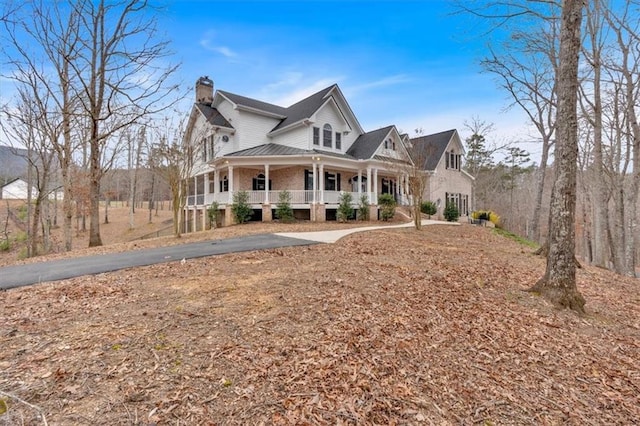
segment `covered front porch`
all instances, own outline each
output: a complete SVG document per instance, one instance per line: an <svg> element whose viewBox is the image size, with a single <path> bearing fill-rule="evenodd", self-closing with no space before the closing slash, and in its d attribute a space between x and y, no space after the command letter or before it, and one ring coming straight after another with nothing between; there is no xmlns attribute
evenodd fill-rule
<svg viewBox="0 0 640 426"><path fill-rule="evenodd" d="M298 220L324 221L333 219L342 194L347 193L351 195L353 208L357 209L364 195L370 206L369 216L374 220L378 218L378 195L385 193L392 194L399 205L408 204L407 189L408 179L404 174L388 170L384 164L365 164L355 169L352 161L328 160L320 156L313 156L307 159L307 164L300 165L300 159L271 159L260 164L248 163L246 159L233 163L228 160L207 171L195 175L192 179L185 212L189 230L200 230L208 228L206 210L215 202L218 206L222 227L233 224L231 209L236 191L243 191L247 193L249 203L254 211L254 220L270 221L274 219L274 213L282 192L287 191L290 195L290 203L295 215Z"/></svg>

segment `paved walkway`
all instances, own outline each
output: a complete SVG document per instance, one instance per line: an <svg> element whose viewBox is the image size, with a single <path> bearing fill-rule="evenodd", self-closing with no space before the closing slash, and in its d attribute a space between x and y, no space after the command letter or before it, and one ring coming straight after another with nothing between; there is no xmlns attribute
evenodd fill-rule
<svg viewBox="0 0 640 426"><path fill-rule="evenodd" d="M414 226L413 222L409 222L398 225L391 225L373 226L327 231L320 231L296 233L278 233L274 235L286 237L302 239L310 241L314 241L320 243L334 243L345 236L359 232L381 229L389 229L410 227ZM445 222L432 220L422 220L422 225L424 226L438 224L456 225L460 223Z"/></svg>
<svg viewBox="0 0 640 426"><path fill-rule="evenodd" d="M374 226L328 231L250 235L242 237L184 244L125 252L72 258L48 261L24 265L9 266L0 268L0 289L6 289L51 281L63 280L80 276L97 274L135 267L231 253L285 247L311 245L321 243L333 243L345 236L353 233L379 229L389 229L413 226L412 222L400 225ZM452 223L427 220L423 220L423 225L440 224L450 224Z"/></svg>

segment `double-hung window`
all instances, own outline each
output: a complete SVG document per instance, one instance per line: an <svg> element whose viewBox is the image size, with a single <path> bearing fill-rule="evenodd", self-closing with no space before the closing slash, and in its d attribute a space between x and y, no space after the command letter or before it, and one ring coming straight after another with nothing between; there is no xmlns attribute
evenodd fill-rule
<svg viewBox="0 0 640 426"><path fill-rule="evenodd" d="M320 129L317 127L313 127L313 145L320 145Z"/></svg>
<svg viewBox="0 0 640 426"><path fill-rule="evenodd" d="M341 133L337 132L335 134L335 148L339 150L341 149Z"/></svg>

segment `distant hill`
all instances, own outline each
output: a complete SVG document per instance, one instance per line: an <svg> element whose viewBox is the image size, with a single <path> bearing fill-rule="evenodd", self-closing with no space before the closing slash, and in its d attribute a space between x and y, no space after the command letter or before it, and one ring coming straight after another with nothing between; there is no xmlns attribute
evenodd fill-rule
<svg viewBox="0 0 640 426"><path fill-rule="evenodd" d="M0 146L0 186L16 178L25 176L27 172L27 162L26 158L28 150L15 148L8 146Z"/></svg>

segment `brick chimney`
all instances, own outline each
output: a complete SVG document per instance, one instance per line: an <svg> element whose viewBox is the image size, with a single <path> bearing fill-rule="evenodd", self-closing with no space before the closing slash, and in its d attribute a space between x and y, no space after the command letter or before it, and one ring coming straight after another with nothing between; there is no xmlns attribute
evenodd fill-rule
<svg viewBox="0 0 640 426"><path fill-rule="evenodd" d="M196 88L196 102L199 103L211 105L213 101L213 97L214 85L212 80L208 76L204 76L199 78L196 83L195 90Z"/></svg>

